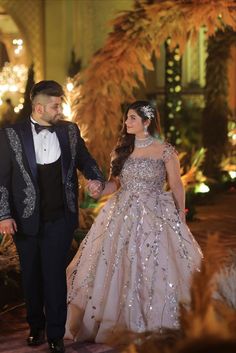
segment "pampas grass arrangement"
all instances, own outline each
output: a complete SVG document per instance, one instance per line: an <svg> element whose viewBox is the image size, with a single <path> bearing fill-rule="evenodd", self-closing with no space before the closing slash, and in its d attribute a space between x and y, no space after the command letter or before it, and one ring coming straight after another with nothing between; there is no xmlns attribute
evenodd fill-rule
<svg viewBox="0 0 236 353"><path fill-rule="evenodd" d="M0 270L2 274L7 273L10 271L19 272L19 260L17 252L11 235L5 235L4 234L0 243Z"/></svg>

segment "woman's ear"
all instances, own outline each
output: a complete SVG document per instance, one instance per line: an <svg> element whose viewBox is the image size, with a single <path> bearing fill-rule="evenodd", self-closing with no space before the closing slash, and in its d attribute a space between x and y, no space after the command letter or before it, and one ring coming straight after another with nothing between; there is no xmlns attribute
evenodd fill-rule
<svg viewBox="0 0 236 353"><path fill-rule="evenodd" d="M148 119L144 122L144 126L149 127L150 123L150 120Z"/></svg>

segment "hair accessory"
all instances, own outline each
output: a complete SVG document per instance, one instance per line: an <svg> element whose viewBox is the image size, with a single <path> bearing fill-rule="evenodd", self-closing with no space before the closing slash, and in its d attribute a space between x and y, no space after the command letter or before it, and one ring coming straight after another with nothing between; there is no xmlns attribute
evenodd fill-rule
<svg viewBox="0 0 236 353"><path fill-rule="evenodd" d="M140 108L140 110L144 113L146 117L150 120L155 118L154 109L154 108L149 105L147 105Z"/></svg>

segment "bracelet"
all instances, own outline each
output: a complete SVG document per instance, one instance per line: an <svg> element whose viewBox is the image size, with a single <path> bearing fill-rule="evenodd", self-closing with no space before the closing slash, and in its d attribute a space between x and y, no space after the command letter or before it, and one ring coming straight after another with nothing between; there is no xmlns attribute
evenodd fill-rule
<svg viewBox="0 0 236 353"><path fill-rule="evenodd" d="M185 210L178 209L178 212L181 213L186 214Z"/></svg>

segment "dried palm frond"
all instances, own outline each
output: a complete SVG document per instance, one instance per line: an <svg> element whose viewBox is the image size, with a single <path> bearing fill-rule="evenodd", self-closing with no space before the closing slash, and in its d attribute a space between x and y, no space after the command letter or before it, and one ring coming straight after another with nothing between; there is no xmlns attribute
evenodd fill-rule
<svg viewBox="0 0 236 353"><path fill-rule="evenodd" d="M191 338L186 338L183 340L177 343L177 345L173 348L175 349L167 352L170 353L235 353L236 351L236 340L234 339L223 339L220 337L206 335L195 339L190 337Z"/></svg>
<svg viewBox="0 0 236 353"><path fill-rule="evenodd" d="M228 306L236 311L236 258L235 254L232 255L233 259L233 263L229 266L224 267L215 277L215 281L217 286L217 290L214 297L215 298L227 304Z"/></svg>
<svg viewBox="0 0 236 353"><path fill-rule="evenodd" d="M80 208L79 211L79 225L81 229L89 230L94 221L93 208L89 208L83 209L85 208Z"/></svg>
<svg viewBox="0 0 236 353"><path fill-rule="evenodd" d="M138 1L132 10L121 13L112 23L113 27L104 45L93 57L89 66L74 79L74 88L72 96L72 105L73 119L81 125L90 126L88 145L92 153L103 167L109 168L109 154L116 142L122 115L121 105L134 99L133 92L134 88L139 86L140 82L145 83L144 74L144 69L153 70L152 58L154 53L159 58L161 45L171 36L171 45L174 49L178 45L182 54L188 41L192 43L196 40L200 28L206 27L206 36L212 36L218 28L224 30L228 26L236 30L235 7L235 0L221 0L163 1Z"/></svg>
<svg viewBox="0 0 236 353"><path fill-rule="evenodd" d="M221 302L213 298L218 289L218 285L216 279L218 274L223 268L231 263L232 257L228 252L224 245L220 243L220 238L216 235L209 237L205 249L205 256L202 262L200 270L193 275L191 289L191 302L189 308L181 304L180 309L180 318L181 326L186 336L197 338L206 335L215 335L225 339L233 336L232 325L235 326L236 312L229 306L227 302Z"/></svg>
<svg viewBox="0 0 236 353"><path fill-rule="evenodd" d="M19 260L16 248L11 235L4 235L0 244L0 272L5 273L6 273L13 270L14 271L19 272L20 267L19 266Z"/></svg>
<svg viewBox="0 0 236 353"><path fill-rule="evenodd" d="M204 148L201 148L201 149L195 152L192 158L191 165L186 173L181 176L182 181L186 189L194 184L198 181L202 181L203 177L199 172L201 166L204 160L205 155L206 151ZM184 157L183 155L182 159ZM181 158L180 161L181 163Z"/></svg>
<svg viewBox="0 0 236 353"><path fill-rule="evenodd" d="M230 172L228 171L235 171L236 169L236 155L235 157L230 157L232 156L225 158L222 160L220 165L222 170ZM234 158L234 161L233 159Z"/></svg>
<svg viewBox="0 0 236 353"><path fill-rule="evenodd" d="M133 332L129 331L121 331L117 330L115 334L114 333L107 339L106 344L115 348L123 353L137 353L141 352L146 353L164 353L175 345L178 340L182 337L180 331L175 329L163 329L161 333L156 331L149 331L142 333Z"/></svg>

